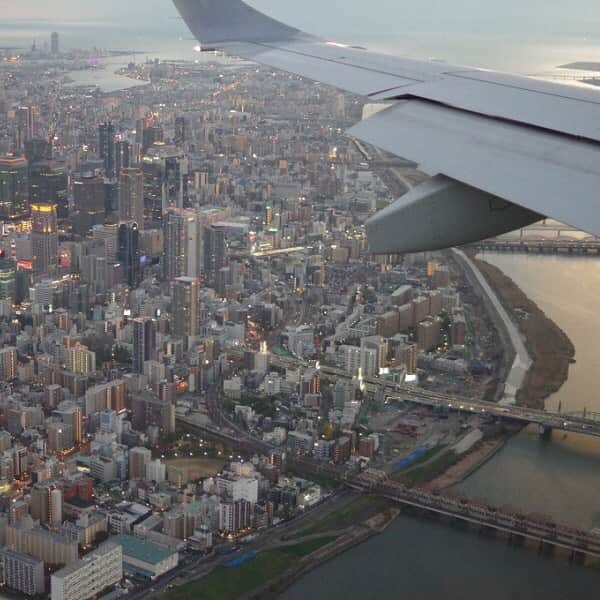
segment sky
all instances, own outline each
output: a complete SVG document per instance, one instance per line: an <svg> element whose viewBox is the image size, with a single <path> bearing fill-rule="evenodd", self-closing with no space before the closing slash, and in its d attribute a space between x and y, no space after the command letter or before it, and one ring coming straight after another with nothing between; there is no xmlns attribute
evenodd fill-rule
<svg viewBox="0 0 600 600"><path fill-rule="evenodd" d="M600 4L595 0L442 0L340 0L251 0L252 4L276 16L317 32L338 31L359 33L365 30L379 30L387 34L420 28L430 30L453 28L460 24L465 30L475 29L483 24L488 28L494 26L509 33L526 28L536 30L549 25L557 29L581 31L588 28L591 35L600 23ZM2 19L28 19L53 20L57 22L74 21L99 21L125 25L133 23L152 24L157 27L165 26L168 20L176 18L177 14L171 0L0 0Z"/></svg>

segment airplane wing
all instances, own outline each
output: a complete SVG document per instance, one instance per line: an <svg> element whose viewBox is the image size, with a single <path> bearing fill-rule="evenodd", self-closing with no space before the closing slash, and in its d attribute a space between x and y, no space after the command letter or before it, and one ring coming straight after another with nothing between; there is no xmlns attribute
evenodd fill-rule
<svg viewBox="0 0 600 600"><path fill-rule="evenodd" d="M264 15L241 0L173 0L185 22L204 48L211 48L289 72L363 96L371 102L384 101L391 105L349 130L350 135L415 162L432 177L370 219L366 225L372 251L383 253L405 252L444 248L479 240L515 229L549 216L596 235L600 235L600 92L590 87L563 85L466 67L454 67L444 63L408 59L368 52L361 48L320 39Z"/></svg>

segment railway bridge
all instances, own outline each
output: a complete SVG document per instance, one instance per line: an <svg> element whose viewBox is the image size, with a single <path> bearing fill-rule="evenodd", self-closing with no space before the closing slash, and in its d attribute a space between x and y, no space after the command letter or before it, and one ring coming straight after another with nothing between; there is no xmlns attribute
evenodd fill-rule
<svg viewBox="0 0 600 600"><path fill-rule="evenodd" d="M593 531L585 531L555 522L549 518L541 516L512 513L489 504L484 504L464 498L445 495L439 492L407 487L400 483L388 480L383 473L365 473L347 481L347 486L361 493L370 493L385 497L394 502L455 520L471 524L508 535L511 540L522 541L529 540L539 544L539 548L560 549L567 552L570 559L584 562L588 559L600 559L600 534Z"/></svg>

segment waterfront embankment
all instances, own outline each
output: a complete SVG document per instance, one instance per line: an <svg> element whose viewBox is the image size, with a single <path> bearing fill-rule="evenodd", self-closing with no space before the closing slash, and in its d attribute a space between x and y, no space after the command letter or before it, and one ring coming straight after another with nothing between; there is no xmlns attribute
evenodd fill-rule
<svg viewBox="0 0 600 600"><path fill-rule="evenodd" d="M524 383L517 395L518 403L527 407L543 409L546 398L558 391L568 378L569 366L575 355L574 345L564 331L553 321L520 289L518 285L498 268L481 259L473 258L472 261L494 291L518 328L532 361L524 380Z"/></svg>
<svg viewBox="0 0 600 600"><path fill-rule="evenodd" d="M499 404L512 405L517 403L521 392L526 384L527 376L533 362L518 327L505 307L502 297L497 294L471 257L461 250L453 249L453 255L456 261L463 270L473 288L480 291L482 300L488 311L501 341L509 355L514 358L504 384L504 392Z"/></svg>

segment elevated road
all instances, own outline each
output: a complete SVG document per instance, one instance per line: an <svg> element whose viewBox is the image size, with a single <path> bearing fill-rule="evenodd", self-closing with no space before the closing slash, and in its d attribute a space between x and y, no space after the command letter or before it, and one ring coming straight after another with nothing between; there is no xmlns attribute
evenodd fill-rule
<svg viewBox="0 0 600 600"><path fill-rule="evenodd" d="M403 384L399 384L375 377L366 377L362 379L364 383L382 387L388 399L400 400L434 408L438 407L449 410L472 414L477 414L514 421L524 424L537 424L543 431L555 429L600 437L600 422L594 419L573 415L564 415L512 405L508 406L503 406L496 403L455 397L428 391L420 388ZM352 379L351 375L344 371L333 367L321 366L320 371L324 378L343 379Z"/></svg>
<svg viewBox="0 0 600 600"><path fill-rule="evenodd" d="M288 455L287 464L311 476L323 476L337 481L358 492L379 495L401 504L446 517L508 534L511 538L532 540L542 545L569 551L571 558L582 557L600 558L600 533L581 530L557 523L546 517L508 512L492 505L418 488L410 488L396 481L390 481L384 473L373 469L360 473L355 470L316 460L309 456ZM492 414L525 422L548 422L549 426L558 428L561 424L542 411L536 411L515 407L507 408L491 403L464 400L456 405L445 396L396 384L388 385L401 393L403 399L430 406L446 406L451 409L472 413ZM206 398L211 416L221 425L208 424L189 417L178 419L179 424L189 431L220 440L243 451L266 453L275 448L243 431L223 414L215 390L211 390ZM570 430L590 425L582 420L562 421L562 428ZM348 376L342 371L325 367L322 374L337 377ZM600 423L597 429L583 431L594 435L600 435Z"/></svg>

